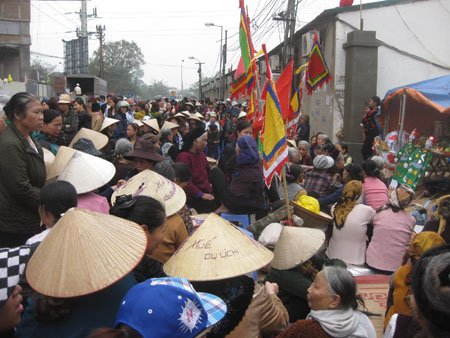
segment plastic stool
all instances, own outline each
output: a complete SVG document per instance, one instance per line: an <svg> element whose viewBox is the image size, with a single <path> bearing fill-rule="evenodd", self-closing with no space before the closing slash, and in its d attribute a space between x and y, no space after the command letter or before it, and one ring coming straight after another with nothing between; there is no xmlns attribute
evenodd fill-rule
<svg viewBox="0 0 450 338"><path fill-rule="evenodd" d="M246 228L250 225L250 215L248 214L239 214L225 213L221 213L221 217L229 221L230 222L238 222L242 225L240 226L245 229Z"/></svg>

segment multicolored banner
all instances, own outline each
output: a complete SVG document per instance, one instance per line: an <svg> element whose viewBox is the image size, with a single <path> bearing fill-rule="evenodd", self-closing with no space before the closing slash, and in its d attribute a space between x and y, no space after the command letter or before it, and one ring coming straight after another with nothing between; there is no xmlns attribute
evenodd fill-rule
<svg viewBox="0 0 450 338"><path fill-rule="evenodd" d="M323 84L327 83L331 81L332 77L322 52L318 39L316 30L314 30L315 37L312 49L309 55L309 60L306 72L306 87L308 91L308 95L312 95L312 93L318 88L322 88Z"/></svg>
<svg viewBox="0 0 450 338"><path fill-rule="evenodd" d="M255 53L251 38L249 20L245 10L244 0L240 0L239 4L240 10L239 43L240 41L241 57L233 79L230 91L230 99L239 99L239 96L250 95L252 90L256 85L254 78L257 67L254 57Z"/></svg>
<svg viewBox="0 0 450 338"><path fill-rule="evenodd" d="M279 177L284 164L288 162L288 155L285 131L280 103L277 95L275 83L274 83L271 72L265 45L263 45L267 68L267 83L265 109L265 116L263 128L263 135L264 139L263 146L263 172L266 186L270 187L273 175L276 173Z"/></svg>

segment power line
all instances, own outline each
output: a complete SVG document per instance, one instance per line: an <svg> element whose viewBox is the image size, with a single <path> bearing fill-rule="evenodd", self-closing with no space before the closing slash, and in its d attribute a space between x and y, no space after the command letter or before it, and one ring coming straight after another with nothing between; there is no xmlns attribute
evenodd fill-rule
<svg viewBox="0 0 450 338"><path fill-rule="evenodd" d="M73 27L69 27L63 23L57 20L53 17L49 15L45 12L40 9L34 5L32 4L34 3L30 3L32 7L33 7L37 10L45 15L51 19L55 22L65 27L70 30L73 30Z"/></svg>

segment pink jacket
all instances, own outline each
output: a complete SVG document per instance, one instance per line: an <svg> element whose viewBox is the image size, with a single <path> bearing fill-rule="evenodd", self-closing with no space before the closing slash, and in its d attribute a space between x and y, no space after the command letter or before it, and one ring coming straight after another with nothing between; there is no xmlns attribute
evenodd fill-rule
<svg viewBox="0 0 450 338"><path fill-rule="evenodd" d="M386 186L382 181L377 178L371 177L365 177L363 185L364 199L364 204L365 204L371 207L375 210L380 207L388 203L389 199L388 190Z"/></svg>
<svg viewBox="0 0 450 338"><path fill-rule="evenodd" d="M379 270L394 271L398 269L401 265L404 254L409 247L412 233L416 222L414 217L402 210L395 213L391 208L389 208L374 215L373 223L374 227L373 232L373 236L366 253L366 261L368 265Z"/></svg>

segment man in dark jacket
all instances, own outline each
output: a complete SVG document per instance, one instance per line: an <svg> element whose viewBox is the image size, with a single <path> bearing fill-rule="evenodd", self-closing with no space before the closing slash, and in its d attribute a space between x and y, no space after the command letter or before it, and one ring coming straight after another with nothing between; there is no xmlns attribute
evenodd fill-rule
<svg viewBox="0 0 450 338"><path fill-rule="evenodd" d="M58 104L62 113L62 129L60 134L58 137L57 144L60 145L68 146L71 142L78 130L78 126L79 122L78 118L78 114L70 108L71 100L69 94L61 94Z"/></svg>

